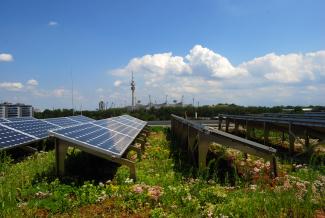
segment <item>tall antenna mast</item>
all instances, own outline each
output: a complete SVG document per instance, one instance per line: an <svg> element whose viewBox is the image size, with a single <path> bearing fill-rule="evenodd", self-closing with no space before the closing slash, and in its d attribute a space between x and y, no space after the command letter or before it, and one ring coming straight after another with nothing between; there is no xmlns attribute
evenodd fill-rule
<svg viewBox="0 0 325 218"><path fill-rule="evenodd" d="M132 98L132 110L134 110L134 105L135 107L134 103L135 104L134 94L135 90L135 84L133 74L133 70L132 73L132 77L131 84Z"/></svg>
<svg viewBox="0 0 325 218"><path fill-rule="evenodd" d="M149 107L151 108L152 103L151 100L151 95L149 95Z"/></svg>
<svg viewBox="0 0 325 218"><path fill-rule="evenodd" d="M74 109L74 86L73 79L72 70L70 69L71 80L72 90L72 100L71 98L72 102L72 108L73 116L75 112Z"/></svg>
<svg viewBox="0 0 325 218"><path fill-rule="evenodd" d="M166 94L166 101L165 102L167 106L167 104L168 94L167 96Z"/></svg>

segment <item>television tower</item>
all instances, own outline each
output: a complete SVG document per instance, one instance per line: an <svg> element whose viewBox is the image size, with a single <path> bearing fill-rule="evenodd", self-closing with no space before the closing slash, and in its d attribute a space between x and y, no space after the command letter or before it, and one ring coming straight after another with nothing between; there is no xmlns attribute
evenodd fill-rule
<svg viewBox="0 0 325 218"><path fill-rule="evenodd" d="M132 73L132 77L131 84L132 98L132 110L134 110L134 108L135 104L134 106L135 101L134 96L135 88L135 84L133 74L133 70Z"/></svg>

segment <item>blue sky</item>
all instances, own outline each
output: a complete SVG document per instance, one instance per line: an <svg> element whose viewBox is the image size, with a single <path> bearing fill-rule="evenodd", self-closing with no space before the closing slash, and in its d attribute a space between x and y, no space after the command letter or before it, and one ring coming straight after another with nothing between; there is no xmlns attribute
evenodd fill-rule
<svg viewBox="0 0 325 218"><path fill-rule="evenodd" d="M73 76L75 103L76 108L96 109L99 99L118 105L130 104L129 82L131 70L135 74L137 99L144 103L148 103L148 94L152 95L153 101L162 102L167 94L170 100L180 100L182 95L187 103L192 102L192 97L201 104L213 104L222 102L235 103L243 105L293 105L324 104L325 78L325 30L324 26L325 14L325 2L320 0L237 1L233 0L198 1L98 1L66 1L30 1L0 0L0 101L23 102L39 108L71 108L71 73Z"/></svg>

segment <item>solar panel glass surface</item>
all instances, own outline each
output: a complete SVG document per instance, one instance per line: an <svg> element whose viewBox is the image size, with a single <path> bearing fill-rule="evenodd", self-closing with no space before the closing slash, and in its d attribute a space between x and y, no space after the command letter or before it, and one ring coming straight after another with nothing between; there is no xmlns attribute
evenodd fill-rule
<svg viewBox="0 0 325 218"><path fill-rule="evenodd" d="M38 138L44 138L48 136L48 130L55 129L59 127L41 120L33 119L35 120L23 121L6 123L2 124L21 131L30 135L34 136Z"/></svg>
<svg viewBox="0 0 325 218"><path fill-rule="evenodd" d="M129 115L123 115L120 117L131 121L133 121L131 122L142 124L140 125L144 126L148 123L144 121L137 118L133 117Z"/></svg>
<svg viewBox="0 0 325 218"><path fill-rule="evenodd" d="M77 121L82 123L91 122L95 120L88 117L81 115L77 116L72 116L66 117L75 121Z"/></svg>
<svg viewBox="0 0 325 218"><path fill-rule="evenodd" d="M13 147L24 144L30 143L34 141L36 141L36 139L34 138L19 132L4 126L0 125L0 149L4 149Z"/></svg>
<svg viewBox="0 0 325 218"><path fill-rule="evenodd" d="M122 156L124 152L129 146L132 142L134 138L111 130L95 124L93 123L88 123L79 125L51 131L52 134L62 139L78 144L88 147L91 147L104 153L111 154L117 156Z"/></svg>
<svg viewBox="0 0 325 218"><path fill-rule="evenodd" d="M1 118L0 119L0 123L10 122L8 120Z"/></svg>
<svg viewBox="0 0 325 218"><path fill-rule="evenodd" d="M95 124L113 131L121 133L129 136L133 138L137 136L136 135L142 130L139 128L138 128L119 122L115 119L116 117L112 118L110 118L93 122Z"/></svg>
<svg viewBox="0 0 325 218"><path fill-rule="evenodd" d="M49 118L44 120L50 123L61 127L65 127L75 125L80 124L80 122L76 121L73 120L65 117L62 117L58 118Z"/></svg>

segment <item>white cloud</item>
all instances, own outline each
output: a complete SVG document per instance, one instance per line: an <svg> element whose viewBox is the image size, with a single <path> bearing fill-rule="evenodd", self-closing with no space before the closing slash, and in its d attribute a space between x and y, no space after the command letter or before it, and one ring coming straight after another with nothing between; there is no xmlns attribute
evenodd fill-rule
<svg viewBox="0 0 325 218"><path fill-rule="evenodd" d="M131 59L126 66L110 71L110 74L116 77L117 81L126 81L130 80L132 70L135 74L136 86L136 97L144 99L148 99L148 93L152 96L158 96L159 101L164 101L163 96L167 95L173 98L179 99L182 95L192 98L191 96L196 96L203 102L211 103L222 102L231 102L245 104L289 104L296 101L304 105L303 99L311 99L310 102L314 101L321 103L325 97L307 97L312 94L311 90L319 90L321 85L325 83L325 51L319 51L307 53L295 53L280 55L272 53L252 59L235 66L225 57L211 50L200 45L195 45L186 56L174 56L171 52L148 55ZM130 93L125 91L124 98L129 100ZM274 96L272 99L265 97Z"/></svg>
<svg viewBox="0 0 325 218"><path fill-rule="evenodd" d="M49 21L48 26L53 26L53 27L58 25L58 22L56 21Z"/></svg>
<svg viewBox="0 0 325 218"><path fill-rule="evenodd" d="M120 69L116 69L110 72L114 75L119 76L130 76L132 71L136 74L140 73L143 74L155 74L161 77L167 74L175 74L190 73L191 71L188 65L184 62L184 58L179 56L172 56L172 53L163 53L151 55L146 55L142 57L138 58L134 58L130 61L126 67Z"/></svg>
<svg viewBox="0 0 325 218"><path fill-rule="evenodd" d="M39 84L37 80L33 79L31 79L27 81L27 85L32 86L37 86Z"/></svg>
<svg viewBox="0 0 325 218"><path fill-rule="evenodd" d="M115 88L116 87L119 87L122 83L122 81L120 80L116 80L114 83Z"/></svg>
<svg viewBox="0 0 325 218"><path fill-rule="evenodd" d="M11 91L18 91L23 89L24 85L22 83L18 82L4 82L0 83L0 88L3 89Z"/></svg>
<svg viewBox="0 0 325 218"><path fill-rule="evenodd" d="M52 95L55 97L62 97L68 95L69 91L63 88L59 88L57 89L56 89L52 91Z"/></svg>
<svg viewBox="0 0 325 218"><path fill-rule="evenodd" d="M190 54L187 55L186 58L193 72L206 72L212 76L214 77L223 78L230 78L235 76L246 75L247 71L246 70L241 68L237 68L232 65L227 58L224 57L219 54L212 51L207 48L205 48L200 45L196 45L190 50Z"/></svg>
<svg viewBox="0 0 325 218"><path fill-rule="evenodd" d="M297 54L293 53L285 55L277 55L273 53L268 54L262 57L259 57L252 60L244 63L239 66L253 74L258 75L262 75L268 80L274 81L282 83L297 83L307 79L308 80L314 80L316 75L325 72L325 51L319 51L321 52L302 54Z"/></svg>
<svg viewBox="0 0 325 218"><path fill-rule="evenodd" d="M0 62L10 62L14 60L12 55L8 53L0 53Z"/></svg>

